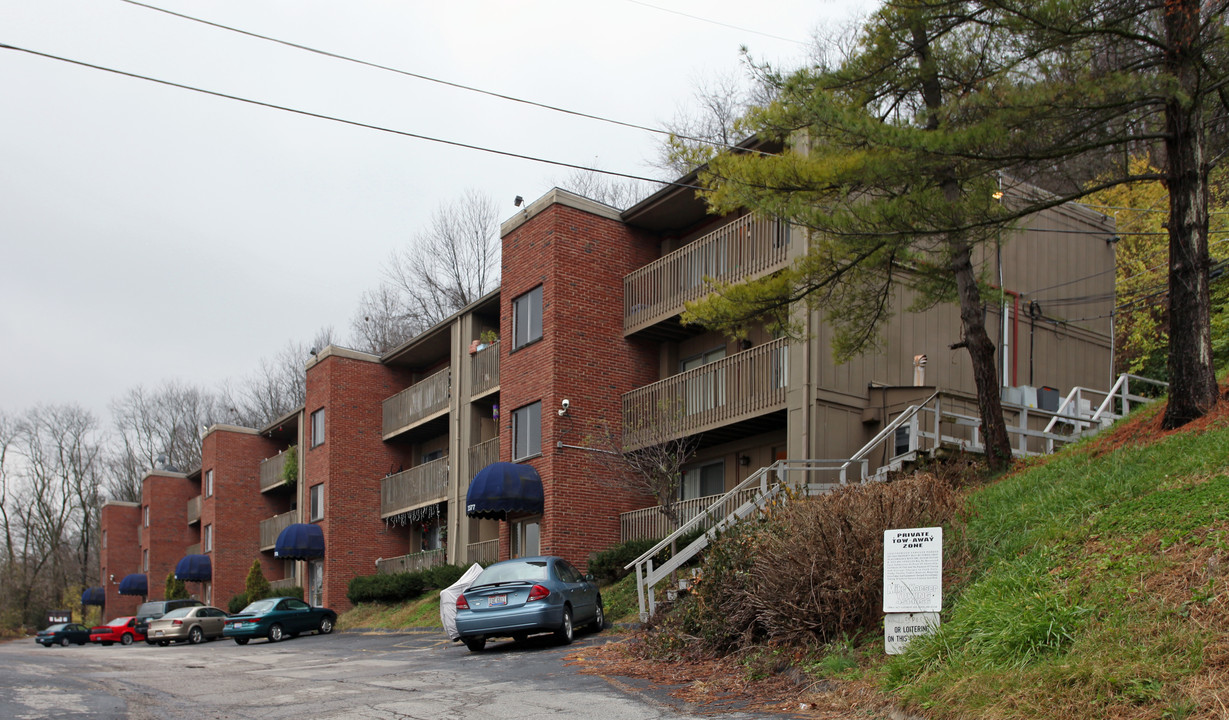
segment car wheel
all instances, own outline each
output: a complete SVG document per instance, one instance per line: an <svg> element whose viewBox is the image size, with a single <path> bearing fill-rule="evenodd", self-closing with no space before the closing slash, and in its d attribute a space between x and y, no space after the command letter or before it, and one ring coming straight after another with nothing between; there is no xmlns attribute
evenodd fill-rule
<svg viewBox="0 0 1229 720"><path fill-rule="evenodd" d="M62 647L68 647L70 643L70 641L68 637L62 637L59 642Z"/></svg>
<svg viewBox="0 0 1229 720"><path fill-rule="evenodd" d="M605 620L603 603L601 597L599 595L596 604L594 619L588 628L594 632L600 632L604 627Z"/></svg>
<svg viewBox="0 0 1229 720"><path fill-rule="evenodd" d="M273 643L278 642L285 638L282 626L280 624L274 623L270 628L267 635L269 642Z"/></svg>
<svg viewBox="0 0 1229 720"><path fill-rule="evenodd" d="M189 632L188 641L191 644L200 644L204 638L202 630L199 626L193 626Z"/></svg>
<svg viewBox="0 0 1229 720"><path fill-rule="evenodd" d="M327 616L321 619L319 627L319 634L329 634L333 631L334 623L332 618Z"/></svg>
<svg viewBox="0 0 1229 720"><path fill-rule="evenodd" d="M566 645L572 643L574 632L572 622L572 613L571 608L565 607L563 611L563 620L560 628L556 630L554 634L559 643Z"/></svg>
<svg viewBox="0 0 1229 720"><path fill-rule="evenodd" d="M148 645L152 646L156 644L157 644L155 640L149 639L145 641Z"/></svg>
<svg viewBox="0 0 1229 720"><path fill-rule="evenodd" d="M235 643L240 646L248 644L250 638L244 638L237 637L233 638Z"/></svg>
<svg viewBox="0 0 1229 720"><path fill-rule="evenodd" d="M463 638L463 641L467 647L471 652L479 652L484 649L486 642L486 638L481 636L477 637L473 637Z"/></svg>
<svg viewBox="0 0 1229 720"><path fill-rule="evenodd" d="M124 633L121 638L121 644L127 646L133 644L134 640L134 636L130 633Z"/></svg>

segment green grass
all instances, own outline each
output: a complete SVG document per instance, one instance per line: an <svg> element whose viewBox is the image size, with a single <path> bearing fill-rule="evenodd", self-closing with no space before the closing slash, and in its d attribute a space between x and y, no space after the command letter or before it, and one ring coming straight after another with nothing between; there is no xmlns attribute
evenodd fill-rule
<svg viewBox="0 0 1229 720"><path fill-rule="evenodd" d="M1200 623L1187 621L1194 603L1208 605L1225 593L1226 576L1213 574L1195 587L1171 586L1167 596L1149 583L1182 570L1182 560L1203 547L1224 554L1229 520L1229 428L1215 427L1203 433L1178 433L1148 447L1128 447L1095 458L1089 451L1094 445L1086 442L1043 464L1021 471L972 495L969 521L962 540L971 562L971 580L945 599L944 626L933 637L916 641L908 653L888 661L880 669L883 681L908 702L941 716L1014 717L1108 717L1139 712L1157 717L1183 717L1191 703L1181 682L1201 669L1204 645L1214 638Z"/></svg>

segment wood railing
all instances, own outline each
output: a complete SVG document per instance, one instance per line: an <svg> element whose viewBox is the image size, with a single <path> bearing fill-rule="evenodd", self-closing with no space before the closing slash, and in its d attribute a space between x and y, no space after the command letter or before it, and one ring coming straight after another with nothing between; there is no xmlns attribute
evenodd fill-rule
<svg viewBox="0 0 1229 720"><path fill-rule="evenodd" d="M201 554L201 549L202 547L200 543L196 543L187 547L185 550L185 555Z"/></svg>
<svg viewBox="0 0 1229 720"><path fill-rule="evenodd" d="M284 477L284 469L288 455L292 452L297 452L297 448L292 447L275 456L262 460L260 466L260 488L262 492L278 487L289 484Z"/></svg>
<svg viewBox="0 0 1229 720"><path fill-rule="evenodd" d="M470 360L471 376L471 396L478 396L499 387L500 381L499 375L500 363L499 351L501 343L495 342L472 355Z"/></svg>
<svg viewBox="0 0 1229 720"><path fill-rule="evenodd" d="M788 372L788 342L781 338L623 394L622 398L623 418L623 440L626 447L632 449L713 429L785 407Z"/></svg>
<svg viewBox="0 0 1229 720"><path fill-rule="evenodd" d="M449 475L449 458L444 457L383 478L381 482L381 517L385 518L420 507L446 500Z"/></svg>
<svg viewBox="0 0 1229 720"><path fill-rule="evenodd" d="M789 225L775 220L757 219L748 214L624 276L624 333L630 334L675 316L684 309L684 303L704 297L709 291L706 279L728 283L757 277L786 267L789 242Z"/></svg>
<svg viewBox="0 0 1229 720"><path fill-rule="evenodd" d="M498 561L499 543L498 539L467 544L466 565L475 563L486 564Z"/></svg>
<svg viewBox="0 0 1229 720"><path fill-rule="evenodd" d="M498 461L499 457L499 438L497 437L471 446L468 450L468 471L471 476L488 466Z"/></svg>
<svg viewBox="0 0 1229 720"><path fill-rule="evenodd" d="M381 574L388 574L419 571L445 563L446 557L444 548L413 553L393 558L377 560L377 572Z"/></svg>
<svg viewBox="0 0 1229 720"><path fill-rule="evenodd" d="M270 588L274 590L283 590L298 586L298 580L294 577L293 577L269 581Z"/></svg>
<svg viewBox="0 0 1229 720"><path fill-rule="evenodd" d="M262 551L273 549L280 533L291 524L297 522L298 514L297 509L259 521L260 547Z"/></svg>
<svg viewBox="0 0 1229 720"><path fill-rule="evenodd" d="M383 414L382 433L386 437L448 408L450 396L450 369L446 368L388 398L383 403Z"/></svg>
<svg viewBox="0 0 1229 720"><path fill-rule="evenodd" d="M654 506L620 514L620 529L622 542L633 540L654 540L662 538L675 531L675 526L661 511L661 506ZM673 505L679 518L680 525L689 522L699 514L710 511L722 495L715 495L679 501ZM754 496L756 489L749 488L731 495L718 509L719 514L715 514L715 520L724 517L731 511ZM711 523L705 525L704 529L711 527Z"/></svg>
<svg viewBox="0 0 1229 720"><path fill-rule="evenodd" d="M202 497L199 495L188 500L186 510L187 524L192 525L198 523L200 519L201 511Z"/></svg>

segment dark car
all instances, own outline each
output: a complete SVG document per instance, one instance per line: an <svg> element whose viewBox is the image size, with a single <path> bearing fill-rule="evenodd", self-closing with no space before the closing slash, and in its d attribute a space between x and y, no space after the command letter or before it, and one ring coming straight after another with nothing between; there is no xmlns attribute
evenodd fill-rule
<svg viewBox="0 0 1229 720"><path fill-rule="evenodd" d="M135 630L146 637L146 642L152 645L154 641L148 638L148 624L150 620L160 618L169 611L185 607L194 607L204 605L200 601L193 599L176 599L174 600L159 600L142 603L138 608L135 614L136 619Z"/></svg>
<svg viewBox="0 0 1229 720"><path fill-rule="evenodd" d="M482 651L488 638L510 636L519 643L533 633L551 632L564 644L572 642L574 623L585 624L599 631L605 623L602 600L592 576L584 576L563 558L548 556L515 559L493 564L485 569L457 600L456 625L462 640L471 651Z"/></svg>
<svg viewBox="0 0 1229 720"><path fill-rule="evenodd" d="M76 623L57 623L37 633L36 642L46 647L57 645L66 647L70 644L84 645L90 641L90 630L86 626Z"/></svg>
<svg viewBox="0 0 1229 720"><path fill-rule="evenodd" d="M327 608L311 606L295 597L280 597L260 600L251 603L240 612L227 618L223 630L223 636L233 638L237 644L244 645L254 638L266 638L271 642L277 642L287 637L295 637L304 632L331 633L337 618L336 612Z"/></svg>

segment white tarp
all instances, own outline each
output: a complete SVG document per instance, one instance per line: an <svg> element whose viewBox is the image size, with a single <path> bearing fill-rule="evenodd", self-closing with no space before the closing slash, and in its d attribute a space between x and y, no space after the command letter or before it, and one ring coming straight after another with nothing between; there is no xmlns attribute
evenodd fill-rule
<svg viewBox="0 0 1229 720"><path fill-rule="evenodd" d="M456 624L456 602L458 597L472 584L483 569L481 565L474 563L457 582L445 589L440 591L441 600L440 605L440 615L443 626L450 640L456 640L460 637Z"/></svg>

